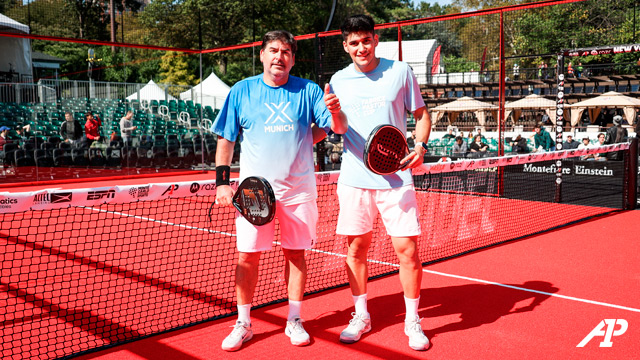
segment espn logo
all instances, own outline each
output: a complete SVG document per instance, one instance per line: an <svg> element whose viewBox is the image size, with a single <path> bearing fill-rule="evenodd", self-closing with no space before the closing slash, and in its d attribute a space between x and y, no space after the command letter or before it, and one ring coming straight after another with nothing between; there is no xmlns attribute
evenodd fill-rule
<svg viewBox="0 0 640 360"><path fill-rule="evenodd" d="M102 199L115 198L115 190L104 190L100 191L91 191L88 193L87 200L98 200Z"/></svg>

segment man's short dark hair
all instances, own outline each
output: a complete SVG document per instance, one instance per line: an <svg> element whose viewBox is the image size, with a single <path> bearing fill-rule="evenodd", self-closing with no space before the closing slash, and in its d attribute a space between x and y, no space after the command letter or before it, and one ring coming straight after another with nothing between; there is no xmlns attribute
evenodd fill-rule
<svg viewBox="0 0 640 360"><path fill-rule="evenodd" d="M341 26L341 30L343 38L346 42L347 37L352 33L374 33L375 23L372 17L364 14L360 14L351 16L344 21Z"/></svg>
<svg viewBox="0 0 640 360"><path fill-rule="evenodd" d="M67 112L66 110L65 115L68 114L72 116L73 118L73 116L72 112L68 111Z"/></svg>
<svg viewBox="0 0 640 360"><path fill-rule="evenodd" d="M269 43L276 40L288 45L291 47L292 54L295 55L297 48L297 43L294 37L290 32L283 30L275 30L266 33L263 37L261 48L263 51Z"/></svg>
<svg viewBox="0 0 640 360"><path fill-rule="evenodd" d="M461 136L457 136L455 139L455 141L462 141L463 140Z"/></svg>

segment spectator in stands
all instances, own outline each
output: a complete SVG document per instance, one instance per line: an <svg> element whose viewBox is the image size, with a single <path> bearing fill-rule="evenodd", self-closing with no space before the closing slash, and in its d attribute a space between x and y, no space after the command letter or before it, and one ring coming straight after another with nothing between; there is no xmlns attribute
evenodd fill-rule
<svg viewBox="0 0 640 360"><path fill-rule="evenodd" d="M606 132L605 144L613 144L617 143L626 142L628 138L628 133L627 129L623 128L622 125L623 120L621 115L615 115L613 118L613 126L609 128ZM607 158L611 160L623 160L623 152L621 151L607 153Z"/></svg>
<svg viewBox="0 0 640 360"><path fill-rule="evenodd" d="M456 137L453 133L453 128L449 128L448 131L448 133L444 135L442 139L445 140L452 139Z"/></svg>
<svg viewBox="0 0 640 360"><path fill-rule="evenodd" d="M593 147L590 142L590 140L587 136L582 139L582 143L580 143L577 149L581 150L584 149L588 149ZM592 161L594 156L593 154L589 154L587 155L583 155L579 158L582 160L587 160L592 159Z"/></svg>
<svg viewBox="0 0 640 360"><path fill-rule="evenodd" d="M547 151L555 151L555 143L552 139L550 135L539 122L534 128L535 135L534 136L534 140L535 144L536 152Z"/></svg>
<svg viewBox="0 0 640 360"><path fill-rule="evenodd" d="M453 144L452 151L452 155L459 156L465 156L468 150L467 145L462 136L457 136L455 139L455 143Z"/></svg>
<svg viewBox="0 0 640 360"><path fill-rule="evenodd" d="M27 141L30 135L31 127L30 123L26 125L17 125L15 129L16 133L19 138L19 140L23 143Z"/></svg>
<svg viewBox="0 0 640 360"><path fill-rule="evenodd" d="M512 152L517 153L528 153L529 151L526 138L524 138L519 134L518 133L517 137L512 140L511 144L512 148Z"/></svg>
<svg viewBox="0 0 640 360"><path fill-rule="evenodd" d="M74 119L72 114L69 112L65 112L65 121L61 124L59 133L63 141L67 142L72 144L78 141L82 140L83 133L82 132L82 127L78 121Z"/></svg>
<svg viewBox="0 0 640 360"><path fill-rule="evenodd" d="M598 141L595 145L595 147L600 147L606 145L605 143L606 135L603 133L599 133L598 136ZM592 155L594 156L593 157L586 160L604 161L607 161L606 154L598 153L597 153Z"/></svg>
<svg viewBox="0 0 640 360"><path fill-rule="evenodd" d="M416 146L415 145L416 134L415 129L411 131L411 135L407 138L407 143L410 149L411 149Z"/></svg>
<svg viewBox="0 0 640 360"><path fill-rule="evenodd" d="M584 68L581 62L578 62L578 65L576 67L576 75L579 79L581 77L583 72Z"/></svg>
<svg viewBox="0 0 640 360"><path fill-rule="evenodd" d="M546 112L544 112L542 113L541 122L545 125L551 125L552 123L550 119L550 118Z"/></svg>
<svg viewBox="0 0 640 360"><path fill-rule="evenodd" d="M574 141L572 135L568 135L566 141L563 142L563 150L577 149L579 146L581 144L576 141Z"/></svg>
<svg viewBox="0 0 640 360"><path fill-rule="evenodd" d="M485 153L489 150L489 146L483 142L482 141L482 137L481 135L477 135L474 137L474 141L470 144L470 152L473 153ZM475 155L479 155L481 154L477 154Z"/></svg>
<svg viewBox="0 0 640 360"><path fill-rule="evenodd" d="M125 147L131 146L131 140L132 134L137 128L137 126L134 126L132 120L133 114L133 110L128 110L126 114L120 121L120 126L121 136L123 143Z"/></svg>
<svg viewBox="0 0 640 360"><path fill-rule="evenodd" d="M0 126L0 151L2 151L2 154L4 158L4 146L8 141L8 133L10 129L10 128L6 126L2 126L1 128Z"/></svg>
<svg viewBox="0 0 640 360"><path fill-rule="evenodd" d="M542 79L543 78L543 74L544 64L543 62L539 64L538 69L538 73L537 75L538 79Z"/></svg>
<svg viewBox="0 0 640 360"><path fill-rule="evenodd" d="M518 63L514 63L513 68L513 76L514 80L519 80L520 72L519 64Z"/></svg>
<svg viewBox="0 0 640 360"><path fill-rule="evenodd" d="M479 129L478 127L476 136L480 136L482 142L486 142L487 141L485 137L482 135L482 131L480 127ZM470 134L471 136L471 133Z"/></svg>
<svg viewBox="0 0 640 360"><path fill-rule="evenodd" d="M569 62L567 70L568 76L569 77L575 77L574 69L573 66L572 62Z"/></svg>
<svg viewBox="0 0 640 360"><path fill-rule="evenodd" d="M92 143L95 141L100 141L100 128L102 124L101 120L98 116L94 116L90 111L86 113L85 134L87 147L91 147Z"/></svg>

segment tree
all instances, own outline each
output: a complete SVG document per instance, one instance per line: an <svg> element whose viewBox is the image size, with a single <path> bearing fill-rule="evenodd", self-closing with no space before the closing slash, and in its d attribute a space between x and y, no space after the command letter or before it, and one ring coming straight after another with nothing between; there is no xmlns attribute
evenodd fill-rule
<svg viewBox="0 0 640 360"><path fill-rule="evenodd" d="M169 51L164 54L160 63L160 82L181 85L192 85L196 78L192 70L190 71L186 60L183 54L178 54L175 52Z"/></svg>

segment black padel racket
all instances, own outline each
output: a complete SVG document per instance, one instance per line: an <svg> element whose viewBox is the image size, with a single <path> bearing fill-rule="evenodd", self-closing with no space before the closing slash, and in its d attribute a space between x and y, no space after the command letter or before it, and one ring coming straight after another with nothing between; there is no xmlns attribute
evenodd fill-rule
<svg viewBox="0 0 640 360"><path fill-rule="evenodd" d="M253 176L246 178L239 186L232 200L233 205L251 224L259 226L266 224L272 221L275 215L276 207L276 201L274 192L267 180L261 177Z"/></svg>
<svg viewBox="0 0 640 360"><path fill-rule="evenodd" d="M275 215L276 207L276 201L274 192L267 180L261 177L252 176L245 179L239 186L232 199L232 204L245 219L254 225L259 226L266 224L272 221ZM212 224L215 224L214 213L214 206L217 202L213 202L209 209L209 219Z"/></svg>
<svg viewBox="0 0 640 360"><path fill-rule="evenodd" d="M370 171L380 175L387 175L392 174L404 168L410 162L401 163L401 160L406 156L409 151L405 135L397 128L391 125L378 125L371 133L368 138L366 143L363 157L365 165Z"/></svg>

